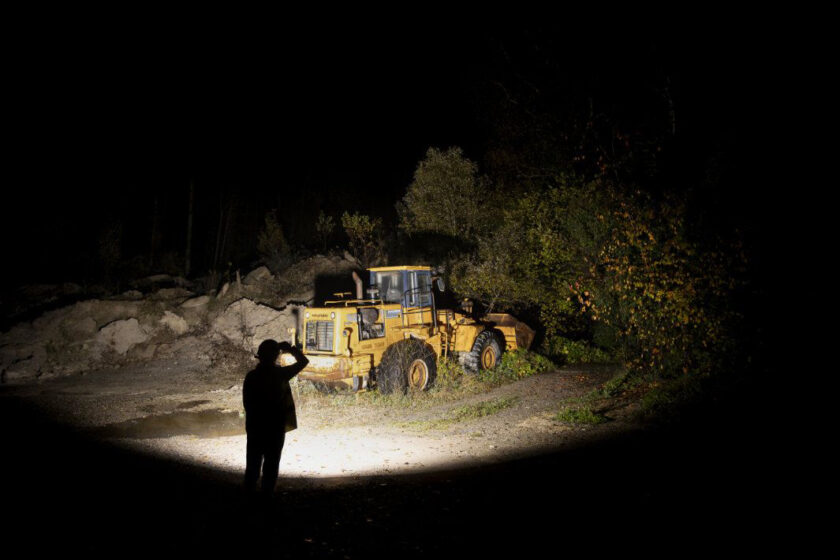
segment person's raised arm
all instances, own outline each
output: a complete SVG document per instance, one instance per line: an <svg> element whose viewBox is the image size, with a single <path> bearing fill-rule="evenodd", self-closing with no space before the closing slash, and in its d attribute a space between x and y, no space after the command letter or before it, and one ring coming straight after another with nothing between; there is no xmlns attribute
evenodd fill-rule
<svg viewBox="0 0 840 560"><path fill-rule="evenodd" d="M279 343L279 345L281 352L291 354L295 359L297 363L282 367L284 376L288 381L303 370L309 362L305 355L297 348L285 341Z"/></svg>

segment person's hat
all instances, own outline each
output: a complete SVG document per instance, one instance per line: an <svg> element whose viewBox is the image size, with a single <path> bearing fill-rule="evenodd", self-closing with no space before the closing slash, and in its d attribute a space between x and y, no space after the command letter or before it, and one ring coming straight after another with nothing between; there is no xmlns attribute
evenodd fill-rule
<svg viewBox="0 0 840 560"><path fill-rule="evenodd" d="M267 361L272 362L276 360L280 353L280 347L278 342L271 339L267 339L260 344L255 357L262 361Z"/></svg>

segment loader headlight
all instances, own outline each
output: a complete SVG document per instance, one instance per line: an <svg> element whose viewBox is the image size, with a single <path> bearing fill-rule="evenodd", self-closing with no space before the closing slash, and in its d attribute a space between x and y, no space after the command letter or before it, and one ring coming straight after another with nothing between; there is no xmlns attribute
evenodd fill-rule
<svg viewBox="0 0 840 560"><path fill-rule="evenodd" d="M310 312L306 311L305 313L305 317L307 320L310 316Z"/></svg>
<svg viewBox="0 0 840 560"><path fill-rule="evenodd" d="M335 312L331 312L330 317L331 319L335 319Z"/></svg>

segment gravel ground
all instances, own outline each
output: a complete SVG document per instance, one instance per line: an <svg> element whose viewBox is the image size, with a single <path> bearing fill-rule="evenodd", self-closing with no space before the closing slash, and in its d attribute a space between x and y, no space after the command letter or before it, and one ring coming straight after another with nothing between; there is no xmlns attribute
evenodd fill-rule
<svg viewBox="0 0 840 560"><path fill-rule="evenodd" d="M236 555L258 553L280 558L320 558L537 557L549 550L567 554L643 553L653 558L720 552L754 554L776 529L779 518L758 475L770 461L762 440L749 436L762 430L760 421L724 413L673 429L653 430L634 424L632 405L606 412L611 421L595 427L573 427L552 419L563 400L579 396L609 379L613 372L607 368L562 369L479 393L462 393L454 399L432 394L398 404L373 394L326 396L297 388L299 429L291 433L284 451L278 490L272 501L258 503L240 492L245 447L240 390L244 370L211 376L199 363L162 361L0 389L0 423L4 435L0 479L3 483L1 522L8 547L34 555L79 552L90 556L184 554ZM458 408L503 398L511 406L481 418L446 423Z"/></svg>
<svg viewBox="0 0 840 560"><path fill-rule="evenodd" d="M622 412L614 414L613 422L595 427L576 427L552 419L564 401L584 394L615 375L615 370L607 367L569 368L529 378L477 394L466 393L447 398L421 396L414 402L394 404L370 394L325 396L312 392L306 384L295 385L299 429L288 434L280 472L287 482L316 484L323 478L330 482L353 483L363 476L397 474L494 463L580 444L587 439L635 427ZM209 378L201 365L166 361L93 372L83 375L47 380L37 384L12 388L11 394L34 401L60 422L87 431L120 447L232 473L244 472L245 440L241 401L242 371ZM478 418L447 422L455 409L497 399L511 404L499 412Z"/></svg>

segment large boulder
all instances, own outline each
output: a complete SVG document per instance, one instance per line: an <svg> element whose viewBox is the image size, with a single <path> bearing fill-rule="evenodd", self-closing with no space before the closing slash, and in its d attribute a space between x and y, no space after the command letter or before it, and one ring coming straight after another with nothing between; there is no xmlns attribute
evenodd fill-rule
<svg viewBox="0 0 840 560"><path fill-rule="evenodd" d="M27 381L39 377L42 373L47 361L46 350L44 346L40 345L30 345L15 348L3 347L0 359L0 376L3 383L11 383Z"/></svg>
<svg viewBox="0 0 840 560"><path fill-rule="evenodd" d="M203 295L196 297L192 298L185 301L180 306L187 309L199 308L207 305L211 301L211 297L207 295Z"/></svg>
<svg viewBox="0 0 840 560"><path fill-rule="evenodd" d="M0 370L5 381L22 380L58 373L71 373L86 369L99 359L107 348L127 349L146 337L147 329L140 325L136 318L125 327L121 322L132 317L138 317L143 302L119 300L87 300L45 313L31 322L21 323L0 335Z"/></svg>
<svg viewBox="0 0 840 560"><path fill-rule="evenodd" d="M158 322L173 333L179 336L185 334L189 329L187 321L178 315L167 310Z"/></svg>
<svg viewBox="0 0 840 560"><path fill-rule="evenodd" d="M140 324L136 318L128 318L130 319L119 320L108 324L101 328L96 336L96 345L103 350L110 349L120 355L125 355L127 351L138 344L144 343L149 340L150 336Z"/></svg>
<svg viewBox="0 0 840 560"><path fill-rule="evenodd" d="M158 290L148 298L151 300L156 301L186 300L195 294L194 293L182 287L175 287L171 288L163 288Z"/></svg>
<svg viewBox="0 0 840 560"><path fill-rule="evenodd" d="M32 328L43 338L54 338L58 335L79 335L84 338L96 332L91 327L91 324L98 328L115 321L137 316L143 302L135 301L113 300L86 300L69 306L46 313L32 322Z"/></svg>
<svg viewBox="0 0 840 560"><path fill-rule="evenodd" d="M273 276L266 266L262 266L248 273L242 281L246 285L257 285L272 280Z"/></svg>
<svg viewBox="0 0 840 560"><path fill-rule="evenodd" d="M264 339L290 340L289 328L297 328L298 320L297 306L290 305L281 310L257 303L247 298L242 298L232 303L213 322L211 326L211 332L226 338L235 344L243 347L254 352Z"/></svg>

